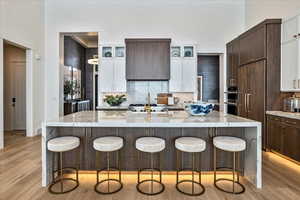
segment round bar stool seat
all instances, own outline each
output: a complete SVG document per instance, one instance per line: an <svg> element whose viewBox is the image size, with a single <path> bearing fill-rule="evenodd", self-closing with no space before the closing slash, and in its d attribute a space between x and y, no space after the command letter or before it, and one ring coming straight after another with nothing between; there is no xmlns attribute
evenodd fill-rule
<svg viewBox="0 0 300 200"><path fill-rule="evenodd" d="M245 192L245 187L240 183L239 178L240 174L241 173L237 172L237 180L235 179L236 167L236 154L238 153L246 150L246 141L240 138L229 136L218 136L213 138L214 150L214 184L216 188L224 192L234 194L241 194ZM233 178L232 179L222 178L217 179L216 176L216 170L218 169L225 168L223 167L216 168L216 148L221 150L223 151L232 152L233 154L233 163L232 174ZM232 191L227 190L218 185L217 183L223 181L232 182ZM238 185L240 188L240 190L236 192L235 185Z"/></svg>
<svg viewBox="0 0 300 200"><path fill-rule="evenodd" d="M105 136L107 137L102 137L98 138L93 141L93 147L96 151L100 152L104 152L107 153L107 167L97 170L97 181L95 187L94 185L94 189L97 193L105 195L117 193L119 191L123 188L123 185L121 181L121 172L119 158L119 153L121 149L122 149L124 145L124 141L123 138L115 136ZM111 167L110 164L110 156L109 156L111 152L117 152L117 158L116 160L118 167ZM108 176L107 178L100 181L99 178L99 173L104 172L102 171L107 171ZM110 172L111 170L115 171L119 171L118 172L119 179L112 178L110 178ZM110 190L110 182L114 182L118 184L118 187L113 190ZM100 191L99 186L105 184L103 183L107 183L107 191Z"/></svg>
<svg viewBox="0 0 300 200"><path fill-rule="evenodd" d="M198 152L203 152L206 148L206 142L203 140L199 138L193 137L181 137L175 140L175 147L179 150L185 152L195 153Z"/></svg>
<svg viewBox="0 0 300 200"><path fill-rule="evenodd" d="M162 139L157 137L141 137L143 138L138 138L136 141L136 148L141 151L144 152L150 153L154 153L159 152L165 149L165 140Z"/></svg>
<svg viewBox="0 0 300 200"><path fill-rule="evenodd" d="M64 194L70 192L74 190L79 186L78 175L78 170L77 168L67 167L63 168L62 163L62 153L65 152L73 150L79 147L80 145L80 140L78 137L70 136L62 136L64 137L59 137L52 139L50 139L47 143L47 149L52 152L56 153L60 153L59 154L60 169L54 170L52 171L53 175L52 176L53 180L48 189L49 192L53 194ZM64 178L63 175L63 171L65 171L66 170L72 170L76 172L76 179L72 178ZM66 190L64 190L64 182L66 181L70 181L75 183L75 185ZM56 191L52 188L59 183L60 185L60 191ZM60 178L55 179L55 173L61 173L57 176ZM54 154L53 156L53 167L54 165Z"/></svg>
<svg viewBox="0 0 300 200"><path fill-rule="evenodd" d="M63 137L59 137L49 140L47 146L48 150L54 152L63 152L70 151L78 147L79 147L80 143L80 139L78 137L70 136L65 136Z"/></svg>
<svg viewBox="0 0 300 200"><path fill-rule="evenodd" d="M135 144L136 148L138 151L138 165L140 162L140 155L139 151L147 153L150 153L150 156L151 168L148 168L138 169L138 182L136 186L137 190L142 194L149 195L154 196L152 195L157 195L161 193L165 190L165 186L162 182L162 173L160 169L156 168L154 168L153 159L153 154L162 152L165 148L166 145L165 140L157 137L141 137L136 140ZM151 178L149 179L144 180L140 181L140 174L144 171L151 171ZM141 188L144 183L150 183L151 185L151 191L143 191ZM155 171L159 172L159 180L155 180L153 176L154 172ZM158 184L160 188L156 191L153 190L153 186L154 182ZM160 156L159 159L160 161Z"/></svg>
<svg viewBox="0 0 300 200"><path fill-rule="evenodd" d="M176 190L186 195L193 196L197 196L202 195L205 191L205 189L201 182L201 164L200 166L201 160L201 152L205 151L206 147L206 142L202 139L195 137L181 137L175 140L175 147L177 151L177 155L176 157L177 163L176 184ZM192 169L181 169L179 166L183 165L180 163L179 165L178 161L178 157L179 151L189 153L193 154L192 155ZM187 170L192 172L192 180L184 179L186 180L179 180L179 173ZM185 183L191 183L192 185L192 191L190 192L185 191L180 188L180 185L182 185ZM199 155L199 164L197 165L200 169L199 168L196 172L195 169L195 154L198 153ZM199 180L195 182L194 175L195 171L199 176ZM200 191L199 192L195 192L195 185L199 187Z"/></svg>
<svg viewBox="0 0 300 200"><path fill-rule="evenodd" d="M93 146L95 150L105 152L110 152L119 150L123 147L124 143L122 138L121 137L111 136L107 136L109 137L104 137L98 138L93 141Z"/></svg>
<svg viewBox="0 0 300 200"><path fill-rule="evenodd" d="M236 137L226 136L216 136L218 137L214 137L213 142L214 146L217 147L217 148L225 151L236 152L244 151L246 148L246 142L242 139Z"/></svg>

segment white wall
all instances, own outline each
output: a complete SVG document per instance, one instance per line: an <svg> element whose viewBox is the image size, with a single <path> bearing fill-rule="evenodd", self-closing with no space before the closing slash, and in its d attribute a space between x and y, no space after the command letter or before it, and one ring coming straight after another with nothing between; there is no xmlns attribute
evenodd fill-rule
<svg viewBox="0 0 300 200"><path fill-rule="evenodd" d="M257 24L263 20L267 18L283 18L290 17L296 15L300 13L300 0L245 0L246 6L245 4L246 20L246 27L249 28Z"/></svg>
<svg viewBox="0 0 300 200"><path fill-rule="evenodd" d="M4 39L20 45L32 50L32 55L35 59L35 55L41 55L41 60L34 59L28 62L32 62L32 67L30 85L33 86L32 96L34 97L32 101L34 106L32 107L33 119L30 125L33 130L32 135L36 134L36 130L40 127L44 117L44 70L43 66L44 44L44 0L0 0L0 40ZM1 116L0 119L0 136L3 129L3 126ZM0 57L0 73L2 68L3 61ZM0 99L3 100L3 93L0 88ZM0 44L0 52L2 51L3 45ZM3 112L0 109L0 116ZM0 85L3 86L1 81Z"/></svg>
<svg viewBox="0 0 300 200"><path fill-rule="evenodd" d="M244 0L203 0L199 1L193 0L118 0L113 1L97 0L46 0L46 78L46 113L47 119L56 118L59 114L59 32L100 32L100 41L119 43L123 42L124 38L137 37L163 37L172 38L173 41L198 44L198 52L205 53L216 52L220 53L225 52L225 44L244 30L245 15Z"/></svg>
<svg viewBox="0 0 300 200"><path fill-rule="evenodd" d="M1 150L4 146L4 140L3 136L4 136L3 132L4 128L4 110L3 106L0 106L0 148ZM3 41L0 37L0 83L3 83L4 81L3 75L2 77L1 74L4 74L3 65ZM4 89L3 91L3 84L0 84L0 93L2 96L0 95L0 105L3 105L4 101L3 96Z"/></svg>

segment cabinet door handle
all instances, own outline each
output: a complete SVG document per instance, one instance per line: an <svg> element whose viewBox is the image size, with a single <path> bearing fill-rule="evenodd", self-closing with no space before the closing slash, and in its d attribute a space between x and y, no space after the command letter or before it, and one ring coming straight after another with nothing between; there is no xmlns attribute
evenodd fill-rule
<svg viewBox="0 0 300 200"><path fill-rule="evenodd" d="M286 120L285 122L288 124L296 125L298 123L295 122Z"/></svg>
<svg viewBox="0 0 300 200"><path fill-rule="evenodd" d="M251 94L249 93L247 94L248 104L248 112L251 112L250 105L250 98Z"/></svg>
<svg viewBox="0 0 300 200"><path fill-rule="evenodd" d="M296 89L296 80L293 80L293 88Z"/></svg>
<svg viewBox="0 0 300 200"><path fill-rule="evenodd" d="M245 94L244 96L245 108L246 113L247 111L247 94Z"/></svg>

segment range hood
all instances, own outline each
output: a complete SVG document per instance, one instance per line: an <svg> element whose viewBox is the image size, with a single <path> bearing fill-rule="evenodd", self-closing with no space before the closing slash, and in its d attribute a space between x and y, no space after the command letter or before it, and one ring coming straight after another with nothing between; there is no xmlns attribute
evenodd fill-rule
<svg viewBox="0 0 300 200"><path fill-rule="evenodd" d="M170 47L171 39L125 39L126 47L126 79L131 81L146 80L170 80Z"/></svg>

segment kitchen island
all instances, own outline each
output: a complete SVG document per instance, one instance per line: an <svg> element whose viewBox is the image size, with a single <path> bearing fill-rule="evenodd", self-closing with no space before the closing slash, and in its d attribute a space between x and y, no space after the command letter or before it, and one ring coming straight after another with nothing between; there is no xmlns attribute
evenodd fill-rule
<svg viewBox="0 0 300 200"><path fill-rule="evenodd" d="M99 166L104 164L104 158L100 159L96 156L96 152L93 148L93 140L98 137L115 135L124 138L125 145L121 152L121 162L122 170L127 171L136 171L137 167L136 151L134 145L136 139L145 136L153 136L160 137L166 140L166 147L161 156L163 171L176 171L175 150L174 143L175 139L181 136L191 136L203 138L207 143L207 149L203 153L201 161L202 170L207 171L212 171L213 167L213 149L212 140L214 136L224 135L235 136L242 138L247 141L247 148L245 152L241 154L239 161L240 165L238 169L243 173L245 177L258 188L262 188L261 171L262 164L261 155L261 123L243 118L218 112L212 112L206 116L198 117L188 115L185 111L177 111L162 113L135 113L128 111L86 111L65 116L58 119L44 123L42 137L42 185L46 186L52 181L53 153L47 150L47 141L52 138L60 136L72 135L81 138L81 144L79 149L66 153L63 160L64 165L75 165L79 154L79 169L89 171L97 169ZM228 167L232 166L232 160L230 154L223 152L218 152L218 165ZM185 156L184 157L185 168L191 163L189 158ZM138 164L148 163L147 156L145 160Z"/></svg>

